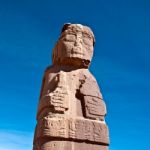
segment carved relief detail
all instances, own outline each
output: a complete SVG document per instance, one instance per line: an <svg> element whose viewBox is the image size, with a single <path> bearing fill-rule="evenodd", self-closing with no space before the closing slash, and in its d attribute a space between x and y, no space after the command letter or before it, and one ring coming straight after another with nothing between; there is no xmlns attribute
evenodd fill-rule
<svg viewBox="0 0 150 150"><path fill-rule="evenodd" d="M71 119L65 118L49 118L45 117L44 119L39 121L37 125L37 129L36 136L35 140L39 138L46 137L52 137L70 139L74 139L84 141L89 141L93 142L100 143L108 144L109 141L108 136L108 130L106 124L102 123L102 122L86 120L84 119L75 119L69 118Z"/></svg>
<svg viewBox="0 0 150 150"><path fill-rule="evenodd" d="M38 111L38 113L44 109L45 108L49 107L49 110L55 112L62 112L66 111L69 107L69 100L68 87L66 81L67 83L66 78L66 73L61 71L60 73L55 76L53 80L57 81L55 87L53 91L48 93L41 97L39 106Z"/></svg>
<svg viewBox="0 0 150 150"><path fill-rule="evenodd" d="M85 114L87 118L95 119L98 118L101 120L104 120L104 117L106 113L106 109L105 104L103 100L96 97L86 96L84 96L85 110Z"/></svg>

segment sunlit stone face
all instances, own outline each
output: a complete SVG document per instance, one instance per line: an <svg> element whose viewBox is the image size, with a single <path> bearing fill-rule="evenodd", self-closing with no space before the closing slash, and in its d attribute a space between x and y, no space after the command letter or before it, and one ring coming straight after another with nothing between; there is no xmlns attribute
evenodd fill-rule
<svg viewBox="0 0 150 150"><path fill-rule="evenodd" d="M84 64L87 68L88 67L92 58L93 54L94 37L92 31L88 27L77 24L72 24L65 27L67 28L63 30L61 35L54 49L53 54L53 61L54 63L65 64L65 65L68 63L75 64L73 65L84 67ZM70 62L72 61L73 63Z"/></svg>

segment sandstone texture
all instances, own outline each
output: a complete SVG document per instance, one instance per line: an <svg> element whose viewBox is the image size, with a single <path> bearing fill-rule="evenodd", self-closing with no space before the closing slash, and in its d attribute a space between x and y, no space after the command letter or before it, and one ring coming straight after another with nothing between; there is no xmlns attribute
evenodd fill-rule
<svg viewBox="0 0 150 150"><path fill-rule="evenodd" d="M41 91L37 114L37 123L34 136L33 150L108 150L109 140L109 133L108 128L105 122L106 108L103 98L96 80L93 76L88 69L93 55L93 49L95 41L94 35L89 27L78 24L65 24L62 30L60 37L55 46L53 50L53 65L47 68L44 74Z"/></svg>

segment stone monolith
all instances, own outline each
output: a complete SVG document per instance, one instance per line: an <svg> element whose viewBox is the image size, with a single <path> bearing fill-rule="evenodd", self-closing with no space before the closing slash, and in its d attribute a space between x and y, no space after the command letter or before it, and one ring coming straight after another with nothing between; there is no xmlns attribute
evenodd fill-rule
<svg viewBox="0 0 150 150"><path fill-rule="evenodd" d="M109 140L109 135L108 128L105 122L104 118L106 114L106 107L103 98L96 80L89 70L89 66L93 55L93 49L95 41L94 35L92 31L89 27L78 24L64 24L61 34L53 50L53 56L52 58L53 62L52 66L48 67L45 72L43 79L40 97L37 114L37 123L35 131L33 146L33 150L108 150Z"/></svg>

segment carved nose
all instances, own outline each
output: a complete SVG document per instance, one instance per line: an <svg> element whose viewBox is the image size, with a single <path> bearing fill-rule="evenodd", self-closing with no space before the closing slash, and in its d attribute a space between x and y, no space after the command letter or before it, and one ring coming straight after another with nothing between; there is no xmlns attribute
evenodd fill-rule
<svg viewBox="0 0 150 150"><path fill-rule="evenodd" d="M74 47L75 46L79 46L79 41L75 41Z"/></svg>
<svg viewBox="0 0 150 150"><path fill-rule="evenodd" d="M78 46L82 44L82 40L81 39L77 39L74 44L74 46Z"/></svg>

